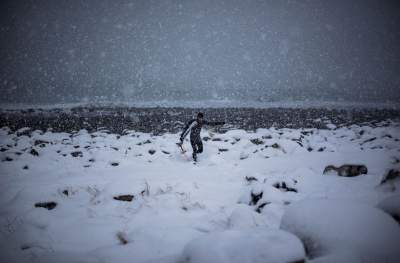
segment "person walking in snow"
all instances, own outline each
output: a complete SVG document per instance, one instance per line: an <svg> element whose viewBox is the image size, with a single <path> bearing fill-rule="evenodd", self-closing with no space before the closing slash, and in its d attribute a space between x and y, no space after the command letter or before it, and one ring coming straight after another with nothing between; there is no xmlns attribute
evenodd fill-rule
<svg viewBox="0 0 400 263"><path fill-rule="evenodd" d="M204 120L204 114L201 112L199 112L196 119L193 119L188 122L185 127L180 137L180 142L176 144L178 144L181 148L183 143L183 142L188 133L190 132L190 139L191 145L193 149L193 153L192 155L195 162L197 161L197 154L203 152L203 146L202 141L200 135L201 129L203 125L223 125L226 123L224 122L212 122Z"/></svg>

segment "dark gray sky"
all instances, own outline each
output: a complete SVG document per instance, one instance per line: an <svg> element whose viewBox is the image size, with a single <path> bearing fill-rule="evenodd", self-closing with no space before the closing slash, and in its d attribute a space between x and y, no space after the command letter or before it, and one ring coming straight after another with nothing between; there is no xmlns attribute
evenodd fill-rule
<svg viewBox="0 0 400 263"><path fill-rule="evenodd" d="M226 100L256 101L260 102L302 100L369 102L400 101L400 1L374 1L368 0L336 1L258 1L240 0L224 1L208 0L180 1L166 0L162 1L142 0L133 1L101 0L71 1L14 0L1 2L0 10L0 68L1 102L47 103L112 101L139 102L149 101Z"/></svg>

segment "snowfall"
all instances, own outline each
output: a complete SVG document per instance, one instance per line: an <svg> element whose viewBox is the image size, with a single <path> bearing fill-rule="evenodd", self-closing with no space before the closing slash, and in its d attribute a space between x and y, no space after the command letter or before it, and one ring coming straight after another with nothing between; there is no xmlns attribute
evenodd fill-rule
<svg viewBox="0 0 400 263"><path fill-rule="evenodd" d="M104 129L90 134L85 130L69 133L46 132L25 128L14 132L6 127L0 128L0 236L0 262L220 262L400 262L400 192L400 178L395 176L400 167L400 122L387 121L373 125L354 125L346 127L328 125L329 129L259 129L255 131L233 130L222 133L202 128L204 152L198 156L198 163L192 163L190 141L185 141L186 153L181 153L176 144L180 134L155 135L126 130L123 135L111 134ZM369 172L353 177L342 177L334 172L322 173L327 165L364 164Z"/></svg>

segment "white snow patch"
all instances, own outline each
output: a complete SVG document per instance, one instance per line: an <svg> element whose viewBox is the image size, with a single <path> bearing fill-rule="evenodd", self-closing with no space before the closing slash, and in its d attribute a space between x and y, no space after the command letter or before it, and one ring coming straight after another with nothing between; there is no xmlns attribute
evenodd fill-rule
<svg viewBox="0 0 400 263"><path fill-rule="evenodd" d="M230 230L218 233L209 234L194 240L185 246L182 258L182 262L199 263L209 262L230 263L241 263L282 262L294 262L302 260L306 257L303 246L300 240L290 233L280 230L270 230L263 228L259 229L243 231L234 230Z"/></svg>

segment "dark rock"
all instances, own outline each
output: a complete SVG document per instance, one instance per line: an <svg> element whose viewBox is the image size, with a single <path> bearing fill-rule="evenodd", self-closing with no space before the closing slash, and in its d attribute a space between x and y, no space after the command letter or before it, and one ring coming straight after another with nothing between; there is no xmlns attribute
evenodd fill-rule
<svg viewBox="0 0 400 263"><path fill-rule="evenodd" d="M92 158L87 161L91 162L95 162L95 160L96 159Z"/></svg>
<svg viewBox="0 0 400 263"><path fill-rule="evenodd" d="M301 134L305 136L309 135L310 133L312 136L313 132L314 131L301 131Z"/></svg>
<svg viewBox="0 0 400 263"><path fill-rule="evenodd" d="M281 191L288 192L293 192L297 193L298 192L297 189L290 187L287 186L286 182L284 182L278 183L280 182L273 184L273 188L274 187L281 190Z"/></svg>
<svg viewBox="0 0 400 263"><path fill-rule="evenodd" d="M46 208L46 209L50 210L54 209L57 205L57 203L55 202L38 202L40 203L36 203L35 206L36 207Z"/></svg>
<svg viewBox="0 0 400 263"><path fill-rule="evenodd" d="M152 149L151 149L148 151L150 155L152 155L156 153L156 150Z"/></svg>
<svg viewBox="0 0 400 263"><path fill-rule="evenodd" d="M144 196L149 196L150 194L150 187L148 183L147 182L146 180L145 185L145 189L140 192L141 195Z"/></svg>
<svg viewBox="0 0 400 263"><path fill-rule="evenodd" d="M134 196L135 195L122 195L113 197L115 200L122 201L129 201L129 202L133 200Z"/></svg>
<svg viewBox="0 0 400 263"><path fill-rule="evenodd" d="M318 152L323 152L325 149L325 147L320 147L318 150Z"/></svg>
<svg viewBox="0 0 400 263"><path fill-rule="evenodd" d="M81 147L78 145L75 145L72 147L76 149L79 148Z"/></svg>
<svg viewBox="0 0 400 263"><path fill-rule="evenodd" d="M120 150L116 147L110 147L116 151Z"/></svg>
<svg viewBox="0 0 400 263"><path fill-rule="evenodd" d="M39 147L45 147L47 143L48 145L49 143L48 141L40 140L35 140L34 142L34 146L38 146L39 144Z"/></svg>
<svg viewBox="0 0 400 263"><path fill-rule="evenodd" d="M336 172L338 176L349 177L353 177L358 176L362 174L367 174L368 172L368 170L366 166L364 165L347 164L339 167L334 167L336 166L330 165L326 166L323 172L323 174L325 174L332 171Z"/></svg>
<svg viewBox="0 0 400 263"><path fill-rule="evenodd" d="M263 192L262 192L258 194L253 194L255 193L251 192L251 199L249 205L256 205L258 201L262 198L263 194Z"/></svg>
<svg viewBox="0 0 400 263"><path fill-rule="evenodd" d="M256 139L252 139L250 140L253 144L258 145L264 144L264 141L263 141L258 138L254 138Z"/></svg>
<svg viewBox="0 0 400 263"><path fill-rule="evenodd" d="M398 170L392 169L388 171L386 175L384 175L383 179L382 179L380 184L383 184L387 182L388 181L392 181L396 179L400 178L400 170Z"/></svg>
<svg viewBox="0 0 400 263"><path fill-rule="evenodd" d="M13 159L11 157L7 156L3 159L3 163L5 161L13 161Z"/></svg>
<svg viewBox="0 0 400 263"><path fill-rule="evenodd" d="M137 143L137 145L148 144L152 143L149 139L147 140L146 141Z"/></svg>
<svg viewBox="0 0 400 263"><path fill-rule="evenodd" d="M114 166L118 166L120 164L117 162L111 162L111 165Z"/></svg>
<svg viewBox="0 0 400 263"><path fill-rule="evenodd" d="M261 213L262 209L267 205L271 203L272 202L267 202L260 204L256 209L255 211L259 213Z"/></svg>
<svg viewBox="0 0 400 263"><path fill-rule="evenodd" d="M249 182L254 181L258 181L258 179L252 176L248 176L250 177L246 176L245 179L245 180Z"/></svg>
<svg viewBox="0 0 400 263"><path fill-rule="evenodd" d="M80 151L77 151L69 153L72 155L70 156L77 157L83 157L83 153Z"/></svg>
<svg viewBox="0 0 400 263"><path fill-rule="evenodd" d="M272 139L272 136L270 135L266 135L262 136L262 139Z"/></svg>
<svg viewBox="0 0 400 263"><path fill-rule="evenodd" d="M118 232L116 236L117 236L117 238L120 242L123 246L124 245L128 244L127 238L125 236L122 232Z"/></svg>
<svg viewBox="0 0 400 263"><path fill-rule="evenodd" d="M210 141L222 141L222 139L220 138L214 138Z"/></svg>
<svg viewBox="0 0 400 263"><path fill-rule="evenodd" d="M211 139L211 138L206 136L202 138L204 139L202 140L207 141Z"/></svg>
<svg viewBox="0 0 400 263"><path fill-rule="evenodd" d="M62 193L67 196L69 196L69 191L67 190L63 190L63 192Z"/></svg>
<svg viewBox="0 0 400 263"><path fill-rule="evenodd" d="M0 150L0 152L4 152L8 150L7 148L3 148L3 146Z"/></svg>
<svg viewBox="0 0 400 263"><path fill-rule="evenodd" d="M368 139L362 142L361 145L365 144L366 143L371 142L377 139L378 138L374 137L369 139Z"/></svg>
<svg viewBox="0 0 400 263"><path fill-rule="evenodd" d="M162 153L167 154L167 155L171 153L170 152L163 150L162 149Z"/></svg>
<svg viewBox="0 0 400 263"><path fill-rule="evenodd" d="M375 147L370 147L370 149L383 149L383 146L373 146Z"/></svg>
<svg viewBox="0 0 400 263"><path fill-rule="evenodd" d="M22 250L26 250L31 248L32 247L26 244L24 244L20 246L21 251Z"/></svg>
<svg viewBox="0 0 400 263"><path fill-rule="evenodd" d="M27 165L23 166L24 171L25 170L28 170L29 169L28 165Z"/></svg>
<svg viewBox="0 0 400 263"><path fill-rule="evenodd" d="M308 147L307 150L308 151L310 152L314 150L313 149L312 147Z"/></svg>
<svg viewBox="0 0 400 263"><path fill-rule="evenodd" d="M271 145L271 147L276 149L280 148L279 144L275 143Z"/></svg>
<svg viewBox="0 0 400 263"><path fill-rule="evenodd" d="M225 148L219 148L219 150L218 148L219 152L226 152L229 150Z"/></svg>
<svg viewBox="0 0 400 263"><path fill-rule="evenodd" d="M39 156L39 154L33 147L30 152L31 155L35 156Z"/></svg>

